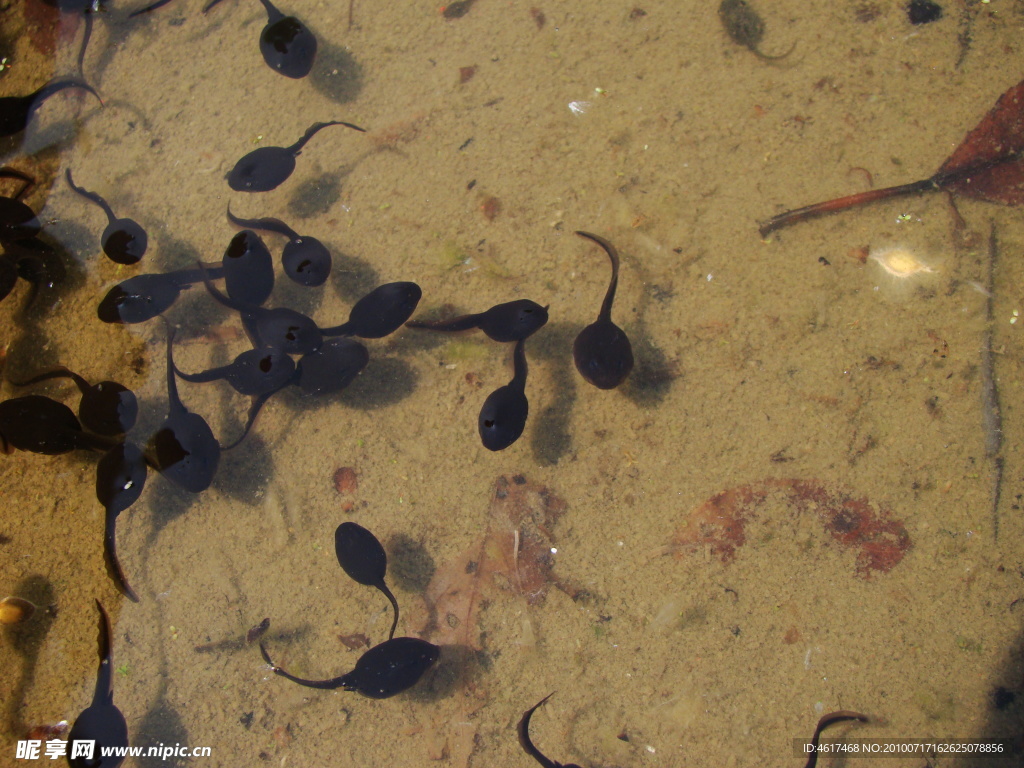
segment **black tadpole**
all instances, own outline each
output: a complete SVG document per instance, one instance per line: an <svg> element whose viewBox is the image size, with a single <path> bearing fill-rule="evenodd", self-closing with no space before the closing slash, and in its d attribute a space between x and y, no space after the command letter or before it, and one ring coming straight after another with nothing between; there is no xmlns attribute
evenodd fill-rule
<svg viewBox="0 0 1024 768"><path fill-rule="evenodd" d="M406 327L446 332L456 332L474 329L479 329L492 340L503 342L512 342L524 340L546 324L548 317L547 307L542 306L528 299L520 299L496 305L481 313L469 314L450 319L432 322L422 321L411 321L406 323Z"/></svg>
<svg viewBox="0 0 1024 768"><path fill-rule="evenodd" d="M16 386L27 386L54 378L70 378L79 390L82 396L79 404L78 415L85 428L97 434L112 436L124 434L135 424L138 412L138 402L134 393L116 381L102 381L92 386L86 379L62 366L48 372L40 374L24 382L10 382Z"/></svg>
<svg viewBox="0 0 1024 768"><path fill-rule="evenodd" d="M389 640L393 638L399 616L399 607L393 594L385 582L387 562L385 550L372 532L353 522L345 522L338 526L335 533L335 549L339 563L348 576L358 583L376 588L383 593L391 603L394 611L393 621L389 634Z"/></svg>
<svg viewBox="0 0 1024 768"><path fill-rule="evenodd" d="M493 391L486 399L481 409L478 420L478 429L483 446L492 451L502 450L510 446L522 435L527 421L529 406L525 391L528 367L525 355L525 341L521 340L515 344L513 358L514 376L508 384Z"/></svg>
<svg viewBox="0 0 1024 768"><path fill-rule="evenodd" d="M326 339L319 349L302 356L296 366L296 384L305 395L320 396L337 392L347 387L366 366L369 360L367 348L357 341L346 337Z"/></svg>
<svg viewBox="0 0 1024 768"><path fill-rule="evenodd" d="M350 312L349 319L346 323L336 326L320 329L325 336L354 336L362 338L383 338L401 328L413 313L422 295L422 291L416 283L401 281L385 284L377 287L357 301Z"/></svg>
<svg viewBox="0 0 1024 768"><path fill-rule="evenodd" d="M128 734L125 718L113 701L113 662L111 646L111 629L109 616L98 599L96 605L100 613L99 632L99 655L100 661L92 703L77 717L67 736L69 745L81 741L94 741L94 749L89 759L80 755L74 758L68 757L71 768L115 768L124 761L124 751L119 757L106 754L113 748L128 748Z"/></svg>
<svg viewBox="0 0 1024 768"><path fill-rule="evenodd" d="M265 308L236 301L224 295L206 278L204 283L210 295L220 303L238 311L251 340L256 347L265 347L277 349L287 354L304 354L314 351L320 347L323 341L322 333L311 318L287 307Z"/></svg>
<svg viewBox="0 0 1024 768"><path fill-rule="evenodd" d="M619 266L618 253L612 244L603 238L587 232L577 231L578 236L591 240L601 246L609 256L612 266L612 274L606 294L596 321L582 330L574 341L573 350L574 361L578 371L585 380L601 389L611 389L622 383L632 369L634 361L630 342L624 331L611 320L611 311L617 287Z"/></svg>
<svg viewBox="0 0 1024 768"><path fill-rule="evenodd" d="M275 281L273 260L269 250L257 233L247 229L237 233L233 238L225 251L222 263L224 274L226 294L233 300L254 306L262 305L272 293Z"/></svg>
<svg viewBox="0 0 1024 768"><path fill-rule="evenodd" d="M388 698L411 688L439 658L441 648L422 639L410 637L399 637L390 639L368 650L360 657L352 671L333 679L317 681L298 678L275 665L261 641L260 646L262 657L275 674L307 687L332 690L338 688L359 693L370 698L381 699Z"/></svg>
<svg viewBox="0 0 1024 768"><path fill-rule="evenodd" d="M127 441L118 444L105 453L97 465L96 492L97 498L105 508L104 554L111 576L122 593L134 602L139 602L139 598L127 581L117 555L116 542L116 520L120 513L135 503L142 493L147 476L147 465L143 451L133 443Z"/></svg>
<svg viewBox="0 0 1024 768"><path fill-rule="evenodd" d="M81 446L81 425L73 412L64 404L42 395L29 395L0 402L0 440L6 452L16 449L47 455L57 455L70 452Z"/></svg>
<svg viewBox="0 0 1024 768"><path fill-rule="evenodd" d="M246 192L262 192L274 189L286 180L295 169L295 159L309 140L320 130L328 126L342 125L361 132L366 132L363 128L343 121L315 122L296 143L288 147L267 146L256 149L241 158L226 177L231 190Z"/></svg>
<svg viewBox="0 0 1024 768"><path fill-rule="evenodd" d="M239 393L252 398L246 423L240 436L231 443L222 446L222 451L230 450L242 442L252 427L262 407L270 397L296 381L298 376L295 363L290 356L277 348L261 347L240 353L231 364L217 367L194 374L182 373L175 365L175 372L178 377L191 383L204 383L222 379Z"/></svg>
<svg viewBox="0 0 1024 768"><path fill-rule="evenodd" d="M5 257L0 257L0 300L3 300L14 288L17 282L19 276L17 262Z"/></svg>
<svg viewBox="0 0 1024 768"><path fill-rule="evenodd" d="M231 364L216 367L194 374L184 373L175 366L175 372L180 379L192 383L204 383L222 379L240 394L250 396L259 396L274 393L292 382L295 376L295 364L287 354L274 348L265 347L245 351L239 354Z"/></svg>
<svg viewBox="0 0 1024 768"><path fill-rule="evenodd" d="M33 238L42 230L42 224L35 212L26 204L19 199L20 194L13 197L0 196L0 243L7 245L23 240Z"/></svg>
<svg viewBox="0 0 1024 768"><path fill-rule="evenodd" d="M762 52L759 47L765 32L765 24L758 14L753 10L745 0L722 0L718 10L719 17L728 35L733 42L747 48L759 58L767 62L778 61L787 57L795 48L795 42L786 53L776 55L768 55Z"/></svg>
<svg viewBox="0 0 1024 768"><path fill-rule="evenodd" d="M273 70L289 78L298 79L304 77L311 71L317 52L317 38L300 20L293 16L285 16L268 0L260 0L268 15L267 23L261 33L259 47L265 62ZM204 14L218 4L221 0L211 0L203 9ZM162 0L137 13L153 9L170 0Z"/></svg>
<svg viewBox="0 0 1024 768"><path fill-rule="evenodd" d="M167 355L167 387L169 404L168 415L159 429L150 439L147 452L150 463L168 479L180 487L192 493L199 493L207 489L211 484L220 460L221 448L208 424L202 416L188 411L178 394L175 378L172 351L174 331L168 322Z"/></svg>
<svg viewBox="0 0 1024 768"><path fill-rule="evenodd" d="M66 170L66 180L72 190L99 206L108 217L108 224L101 236L101 246L105 254L115 263L130 265L137 263L144 255L148 246L148 236L145 230L134 220L127 218L118 218L109 205L101 196L76 185L73 180L70 168Z"/></svg>
<svg viewBox="0 0 1024 768"><path fill-rule="evenodd" d="M223 268L215 267L204 272L199 269L182 270L166 273L152 273L137 275L121 282L110 289L97 307L97 315L102 322L132 324L141 323L160 315L176 302L182 291L203 280L204 274L214 279L223 277Z"/></svg>
<svg viewBox="0 0 1024 768"><path fill-rule="evenodd" d="M552 693L542 699L523 714L517 726L517 732L520 744L526 753L532 757L544 768L580 768L580 766L574 763L565 764L549 759L535 747L529 735L529 725L534 712L555 694Z"/></svg>
<svg viewBox="0 0 1024 768"><path fill-rule="evenodd" d="M33 210L21 200L28 190L36 182L33 178L12 168L3 167L0 171L0 177L17 179L24 182L22 188L13 196L0 196L0 243L9 244L19 240L36 237L42 228L42 224Z"/></svg>
<svg viewBox="0 0 1024 768"><path fill-rule="evenodd" d="M266 64L273 70L289 78L298 79L306 76L310 72L315 61L317 50L317 38L300 20L293 16L285 16L268 0L261 0L268 14L268 20L260 36L260 50Z"/></svg>
<svg viewBox="0 0 1024 768"><path fill-rule="evenodd" d="M8 96L0 98L0 137L8 137L16 135L25 129L31 117L44 101L57 92L70 88L77 88L86 90L102 102L97 92L83 80L79 78L70 77L53 79L32 93L24 96Z"/></svg>

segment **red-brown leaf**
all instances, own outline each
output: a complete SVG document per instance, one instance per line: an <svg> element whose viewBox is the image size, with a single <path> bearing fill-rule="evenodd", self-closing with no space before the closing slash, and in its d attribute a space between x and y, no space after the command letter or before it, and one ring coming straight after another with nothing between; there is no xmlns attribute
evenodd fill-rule
<svg viewBox="0 0 1024 768"><path fill-rule="evenodd" d="M965 138L936 174L936 178L954 176L953 180L943 185L947 189L970 198L1012 205L1024 204L1024 80L1003 94L981 122ZM955 178L960 172L966 174L961 178Z"/></svg>

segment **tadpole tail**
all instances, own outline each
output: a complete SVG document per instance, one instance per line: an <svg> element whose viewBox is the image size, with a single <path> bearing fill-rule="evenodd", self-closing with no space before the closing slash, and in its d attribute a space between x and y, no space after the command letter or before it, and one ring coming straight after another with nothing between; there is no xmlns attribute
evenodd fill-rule
<svg viewBox="0 0 1024 768"><path fill-rule="evenodd" d="M299 238L298 234L280 219L269 217L253 219L244 219L236 216L231 212L229 207L227 211L227 217L231 223L244 228L274 232L278 234L282 234L290 239L294 240Z"/></svg>
<svg viewBox="0 0 1024 768"><path fill-rule="evenodd" d="M334 679L317 681L299 678L288 673L276 665L271 659L267 651L263 642L259 642L259 646L263 660L269 665L274 673L298 684L308 687L333 690L345 686L344 682L348 675L346 674Z"/></svg>
<svg viewBox="0 0 1024 768"><path fill-rule="evenodd" d="M284 14L278 9L268 0L260 0L268 15L268 23L271 24L285 17Z"/></svg>
<svg viewBox="0 0 1024 768"><path fill-rule="evenodd" d="M610 320L612 307L617 287L619 268L619 257L616 249L610 242L597 235L583 231L576 231L575 234L581 237L592 240L605 250L611 261L612 267L612 276L602 305L598 317Z"/></svg>
<svg viewBox="0 0 1024 768"><path fill-rule="evenodd" d="M129 14L128 18L133 18L140 15L151 12L171 2L171 0L157 0L157 1L140 9L134 11ZM204 14L208 8L203 10Z"/></svg>
<svg viewBox="0 0 1024 768"><path fill-rule="evenodd" d="M327 122L322 122L314 123L297 142L287 149L291 153L297 155L311 138L323 128L338 125L344 126L360 132L366 132L366 129L350 123L342 121L331 121Z"/></svg>
<svg viewBox="0 0 1024 768"><path fill-rule="evenodd" d="M98 645L100 662L92 705L112 703L112 684L113 662L111 643L111 623L108 615L101 602L97 598L96 605L100 614L99 627L99 640Z"/></svg>
<svg viewBox="0 0 1024 768"><path fill-rule="evenodd" d="M408 321L405 325L410 328L431 330L445 332L458 332L473 329L478 327L480 314L467 314L447 320L441 320L432 322L424 321Z"/></svg>
<svg viewBox="0 0 1024 768"><path fill-rule="evenodd" d="M528 373L528 365L525 352L525 339L521 339L515 343L513 354L513 379L509 382L509 386L513 386L520 391L525 391L525 387Z"/></svg>
<svg viewBox="0 0 1024 768"><path fill-rule="evenodd" d="M534 745L529 735L529 726L533 713L548 700L555 693L553 692L546 696L523 714L517 726L517 733L520 744L526 753L533 758L544 768L558 768L559 764L552 761L540 752Z"/></svg>
<svg viewBox="0 0 1024 768"><path fill-rule="evenodd" d="M388 599L390 601L393 608L393 621L390 630L388 640L393 640L399 618L399 609L397 601L391 590L383 583L378 587Z"/></svg>
<svg viewBox="0 0 1024 768"><path fill-rule="evenodd" d="M137 603L141 600L128 583L118 558L116 550L116 521L118 514L108 509L105 518L104 553L105 559L112 578L121 593L133 602Z"/></svg>
<svg viewBox="0 0 1024 768"><path fill-rule="evenodd" d="M830 726L840 722L855 720L862 722L869 722L868 716L856 712L843 710L826 714L819 720L811 740L811 743L814 747L804 768L815 768L817 761L818 754L817 749L821 733Z"/></svg>
<svg viewBox="0 0 1024 768"><path fill-rule="evenodd" d="M96 90L82 79L74 77L70 77L52 81L40 88L36 93L36 98L32 107L33 111L39 107L44 100L60 91L70 88L79 88L90 92L103 106L103 101Z"/></svg>
<svg viewBox="0 0 1024 768"><path fill-rule="evenodd" d="M65 367L61 366L53 370L38 375L24 382L12 381L8 382L13 386L18 387L24 387L54 378L71 378L82 393L84 394L89 387L88 383L82 378Z"/></svg>
<svg viewBox="0 0 1024 768"><path fill-rule="evenodd" d="M77 185L73 180L70 168L67 168L65 175L67 183L72 190L81 196L89 200L99 206L107 216L109 221L113 221L117 218L113 211L107 203L99 194L85 189Z"/></svg>
<svg viewBox="0 0 1024 768"><path fill-rule="evenodd" d="M260 410L267 401L276 391L264 394L254 398L249 410L246 424L241 435L231 443L222 447L222 451L227 451L236 447L243 441L250 431Z"/></svg>
<svg viewBox="0 0 1024 768"><path fill-rule="evenodd" d="M843 210L864 204L903 195L917 194L938 189L939 186L934 179L930 178L913 183L867 191L791 210L775 216L760 225L759 231L762 238L783 227L828 213Z"/></svg>

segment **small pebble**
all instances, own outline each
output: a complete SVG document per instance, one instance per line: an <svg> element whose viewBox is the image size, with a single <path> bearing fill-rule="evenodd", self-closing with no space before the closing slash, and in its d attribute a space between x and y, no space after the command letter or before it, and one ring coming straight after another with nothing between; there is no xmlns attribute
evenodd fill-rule
<svg viewBox="0 0 1024 768"><path fill-rule="evenodd" d="M8 625L21 623L28 620L35 612L36 606L30 602L21 598L15 597L5 597L0 603L0 623Z"/></svg>
<svg viewBox="0 0 1024 768"><path fill-rule="evenodd" d="M340 494L351 494L355 493L358 487L357 475L352 467L340 467L334 474L334 484L336 491Z"/></svg>

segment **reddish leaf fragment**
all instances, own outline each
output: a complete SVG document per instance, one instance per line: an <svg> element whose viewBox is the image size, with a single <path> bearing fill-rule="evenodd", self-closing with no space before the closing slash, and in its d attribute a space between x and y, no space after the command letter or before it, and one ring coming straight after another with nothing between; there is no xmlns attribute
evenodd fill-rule
<svg viewBox="0 0 1024 768"><path fill-rule="evenodd" d="M1024 80L1004 93L978 126L971 131L940 169L935 178L965 175L946 184L946 188L970 198L1010 205L1024 204Z"/></svg>
<svg viewBox="0 0 1024 768"><path fill-rule="evenodd" d="M858 549L856 572L859 577L869 579L876 572L887 573L898 564L912 544L909 534L901 522L891 519L886 511L876 512L867 498L855 498L844 492L836 492L815 481L795 479L770 479L724 491L713 496L692 513L684 524L676 531L670 551L695 551L707 548L724 563L731 562L746 539L745 526L749 521L758 517L769 492L781 491L787 503L799 512L816 515L833 538L846 547Z"/></svg>

